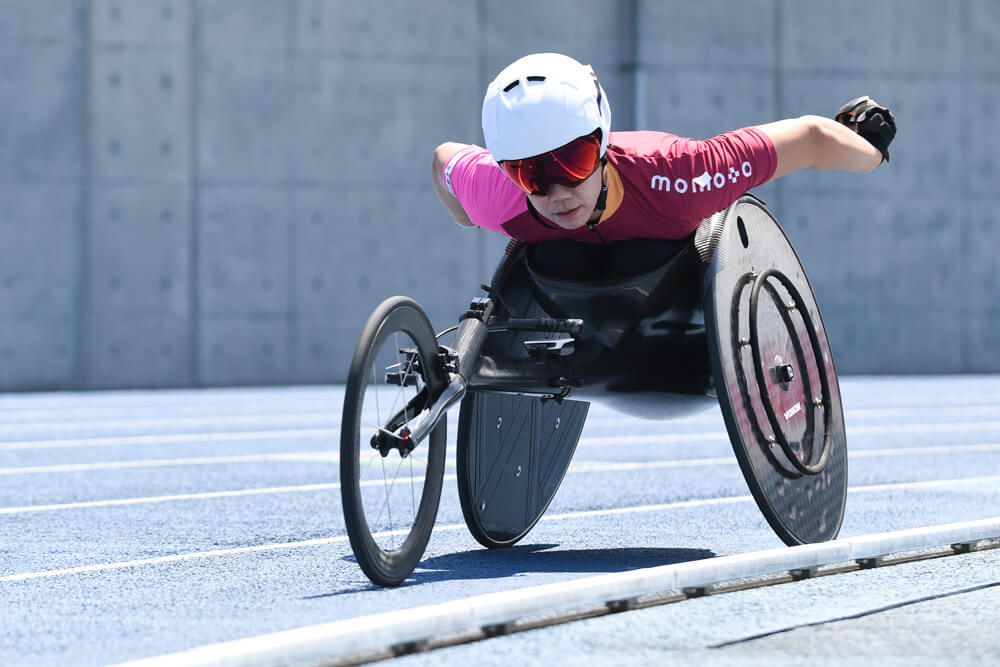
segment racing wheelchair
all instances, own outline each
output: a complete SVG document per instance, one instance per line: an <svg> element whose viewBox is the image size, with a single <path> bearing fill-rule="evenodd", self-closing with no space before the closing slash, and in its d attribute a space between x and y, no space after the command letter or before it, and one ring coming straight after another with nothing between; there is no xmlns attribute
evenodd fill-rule
<svg viewBox="0 0 1000 667"><path fill-rule="evenodd" d="M847 453L841 398L831 350L813 292L791 244L763 202L749 195L703 222L690 239L659 265L634 275L595 280L568 279L537 267L525 245L511 241L483 297L475 298L461 318L451 346L442 345L420 306L404 296L386 299L369 318L351 363L343 408L340 460L341 496L350 543L360 567L375 584L392 587L403 582L419 564L433 528L446 471L446 412L459 404L455 478L466 525L477 541L489 548L509 547L523 538L543 515L570 465L592 401L643 418L668 419L719 404L741 470L757 504L776 534L788 545L831 540L839 533L846 501Z"/></svg>

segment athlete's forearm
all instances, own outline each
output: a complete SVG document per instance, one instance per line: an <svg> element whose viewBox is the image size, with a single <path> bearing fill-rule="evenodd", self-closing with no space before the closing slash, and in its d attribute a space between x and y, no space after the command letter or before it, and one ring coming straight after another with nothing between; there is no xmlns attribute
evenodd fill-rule
<svg viewBox="0 0 1000 667"><path fill-rule="evenodd" d="M862 172L872 170L881 163L882 157L879 151L867 141L850 129L833 120L818 116L805 116L798 118L788 119L762 125L757 127L773 141L777 155L777 167L773 179L801 169L839 169Z"/></svg>
<svg viewBox="0 0 1000 667"><path fill-rule="evenodd" d="M872 170L882 162L882 155L873 145L851 129L831 119L818 116L814 117L820 137L815 162L809 166L813 169L839 169L862 172Z"/></svg>

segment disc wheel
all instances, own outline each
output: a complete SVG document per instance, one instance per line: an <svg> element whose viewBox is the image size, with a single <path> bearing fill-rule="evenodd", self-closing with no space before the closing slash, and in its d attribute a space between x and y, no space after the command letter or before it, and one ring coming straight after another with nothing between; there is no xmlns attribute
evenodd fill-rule
<svg viewBox="0 0 1000 667"><path fill-rule="evenodd" d="M438 396L445 381L437 360L438 348L429 320L418 304L403 296L385 300L373 313L364 328L349 370L342 419L340 462L341 494L346 528L355 557L365 574L378 586L395 586L403 582L419 564L433 528L440 499L445 464L446 420L442 420L421 443L409 442L410 425L425 407L428 397Z"/></svg>
<svg viewBox="0 0 1000 667"><path fill-rule="evenodd" d="M815 296L799 259L780 226L759 201L746 196L728 210L719 243L706 271L706 329L715 387L737 461L757 505L777 535L788 545L819 542L836 538L843 520L847 491L847 445L841 397L831 348Z"/></svg>

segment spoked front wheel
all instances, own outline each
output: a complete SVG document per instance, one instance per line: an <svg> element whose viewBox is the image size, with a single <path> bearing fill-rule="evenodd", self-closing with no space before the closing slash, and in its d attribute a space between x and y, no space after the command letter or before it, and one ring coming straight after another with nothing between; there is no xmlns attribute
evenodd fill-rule
<svg viewBox="0 0 1000 667"><path fill-rule="evenodd" d="M410 575L420 561L433 528L440 497L445 464L446 420L442 420L420 443L409 440L410 426L432 398L438 395L444 383L435 336L425 312L413 301L404 297L392 297L381 304L367 322L352 361L347 382L341 429L340 479L344 516L351 545L360 567L373 582L382 586L397 586Z"/></svg>

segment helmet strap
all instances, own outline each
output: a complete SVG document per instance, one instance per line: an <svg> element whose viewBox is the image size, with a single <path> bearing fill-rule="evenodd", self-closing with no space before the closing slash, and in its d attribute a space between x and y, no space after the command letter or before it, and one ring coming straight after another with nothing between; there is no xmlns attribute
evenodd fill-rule
<svg viewBox="0 0 1000 667"><path fill-rule="evenodd" d="M602 182L602 187L594 209L595 212L603 212L606 207L606 203L608 192L608 187L605 169L607 161L606 157L601 158Z"/></svg>

